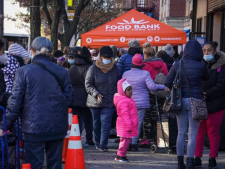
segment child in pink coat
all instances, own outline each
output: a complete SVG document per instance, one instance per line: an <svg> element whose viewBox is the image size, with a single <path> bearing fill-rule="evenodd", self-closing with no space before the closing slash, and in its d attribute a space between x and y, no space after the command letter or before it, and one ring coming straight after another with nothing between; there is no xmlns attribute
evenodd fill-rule
<svg viewBox="0 0 225 169"><path fill-rule="evenodd" d="M132 87L130 83L125 79L121 79L118 83L117 85L118 91L119 92L114 95L114 103L117 109L118 118L117 119L116 126L117 130L117 134L120 138L120 142L119 147L117 154L117 156L115 159L116 161L125 162L129 162L126 156L126 153L130 142L132 137L138 136L138 122L137 109L135 103L135 102L132 97Z"/></svg>

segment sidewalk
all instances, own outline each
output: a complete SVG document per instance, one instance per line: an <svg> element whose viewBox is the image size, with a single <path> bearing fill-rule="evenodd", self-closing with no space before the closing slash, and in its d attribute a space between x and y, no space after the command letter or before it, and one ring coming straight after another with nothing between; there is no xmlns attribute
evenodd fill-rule
<svg viewBox="0 0 225 169"><path fill-rule="evenodd" d="M96 151L95 146L88 147L84 147L84 143L83 145L84 155L85 159L86 169L114 169L112 168L119 169L172 169L176 169L177 167L177 159L176 155L158 154L159 153L151 154L149 153L149 149L145 148L139 148L139 152L129 152L128 151L127 156L130 161L129 163L123 163L115 161L114 158L115 158L118 146L118 143L114 143L114 139L110 139L108 144L109 152L101 152L101 150L97 150ZM219 151L219 156L217 159L217 164L218 162L219 169L225 169L225 151L221 151L220 153ZM203 162L203 168L207 169L208 162L208 158L209 150L205 150L204 153L204 157L202 158ZM84 137L81 138L84 139Z"/></svg>

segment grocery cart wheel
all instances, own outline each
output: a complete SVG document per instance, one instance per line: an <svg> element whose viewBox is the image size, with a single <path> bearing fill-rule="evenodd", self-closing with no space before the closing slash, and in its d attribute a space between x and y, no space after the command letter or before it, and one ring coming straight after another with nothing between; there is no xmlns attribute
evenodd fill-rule
<svg viewBox="0 0 225 169"><path fill-rule="evenodd" d="M155 153L157 150L157 146L154 144L152 144L150 148L150 153Z"/></svg>

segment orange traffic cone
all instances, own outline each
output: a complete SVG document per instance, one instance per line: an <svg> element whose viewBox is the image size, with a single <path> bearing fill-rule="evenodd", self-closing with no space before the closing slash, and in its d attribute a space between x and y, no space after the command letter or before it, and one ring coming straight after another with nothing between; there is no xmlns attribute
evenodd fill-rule
<svg viewBox="0 0 225 169"><path fill-rule="evenodd" d="M22 169L31 169L31 164L27 163L28 164L22 164Z"/></svg>
<svg viewBox="0 0 225 169"><path fill-rule="evenodd" d="M64 169L85 169L85 165L83 152L81 140L79 125L77 115L74 115L73 118L71 129L71 131L69 139L69 143L67 152L65 165Z"/></svg>
<svg viewBox="0 0 225 169"><path fill-rule="evenodd" d="M69 138L71 130L72 119L73 117L72 110L70 107L68 110L68 129L66 137L64 139L63 151L62 158L62 162L65 162L67 150L68 148Z"/></svg>

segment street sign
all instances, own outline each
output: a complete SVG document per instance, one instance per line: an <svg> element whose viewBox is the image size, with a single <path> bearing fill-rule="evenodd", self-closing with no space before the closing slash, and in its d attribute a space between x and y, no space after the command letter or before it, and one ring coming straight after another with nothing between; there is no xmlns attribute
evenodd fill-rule
<svg viewBox="0 0 225 169"><path fill-rule="evenodd" d="M73 0L68 0L67 3L68 7L72 7L73 5Z"/></svg>
<svg viewBox="0 0 225 169"><path fill-rule="evenodd" d="M75 10L68 10L67 13L68 18L71 22L73 20L74 16Z"/></svg>

